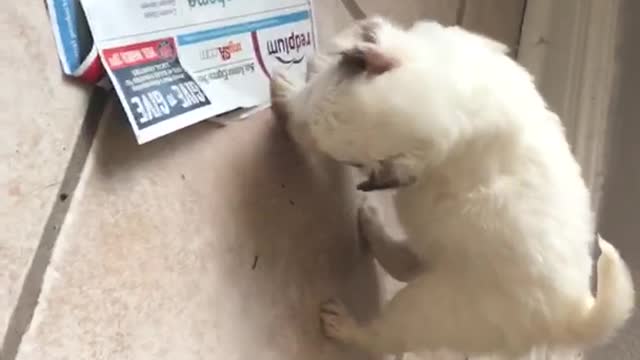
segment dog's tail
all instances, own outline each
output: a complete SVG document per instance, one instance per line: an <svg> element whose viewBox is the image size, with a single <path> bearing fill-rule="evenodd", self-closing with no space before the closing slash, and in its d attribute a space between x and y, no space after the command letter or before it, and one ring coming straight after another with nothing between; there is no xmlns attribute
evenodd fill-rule
<svg viewBox="0 0 640 360"><path fill-rule="evenodd" d="M629 269L618 252L609 242L598 236L598 241L601 253L597 263L597 294L586 310L574 325L574 340L585 346L601 344L609 339L622 327L633 311L635 300L634 286Z"/></svg>

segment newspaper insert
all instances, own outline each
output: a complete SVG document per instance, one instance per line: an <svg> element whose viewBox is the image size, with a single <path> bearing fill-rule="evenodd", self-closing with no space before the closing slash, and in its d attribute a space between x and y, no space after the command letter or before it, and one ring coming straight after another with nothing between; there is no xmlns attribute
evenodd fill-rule
<svg viewBox="0 0 640 360"><path fill-rule="evenodd" d="M103 65L117 92L139 143L144 143L208 118L240 108L249 108L268 103L270 74L276 69L283 69L297 76L304 76L307 60L317 47L313 18L311 0L263 0L259 1L237 0L81 0L82 5Z"/></svg>

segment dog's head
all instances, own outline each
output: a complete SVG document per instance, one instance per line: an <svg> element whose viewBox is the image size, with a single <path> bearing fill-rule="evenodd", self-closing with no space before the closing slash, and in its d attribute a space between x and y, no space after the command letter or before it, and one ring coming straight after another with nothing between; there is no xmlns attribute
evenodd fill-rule
<svg viewBox="0 0 640 360"><path fill-rule="evenodd" d="M319 150L326 153L340 161L362 163L362 154L350 154L349 150L338 144L353 143L346 138L357 136L359 126L364 125L359 121L345 121L349 118L364 120L360 115L367 105L357 101L356 93L361 91L367 83L383 76L400 66L401 58L388 45L394 43L392 38L400 36L405 32L382 18L375 17L360 21L337 36L324 54L317 54L310 59L307 68L307 76L304 82L297 79L290 79L282 73L275 73L271 83L272 109L276 117L287 124L289 128L303 126L311 128L315 144L319 145ZM326 132L331 131L333 136Z"/></svg>
<svg viewBox="0 0 640 360"><path fill-rule="evenodd" d="M366 165L384 159L406 156L417 169L431 163L441 161L461 142L479 133L490 133L493 127L503 126L496 119L501 116L499 93L512 91L510 78L514 73L529 82L529 75L505 55L508 49L500 43L457 27L446 27L433 22L421 22L406 30L379 17L360 21L336 37L327 54L317 55L309 64L306 82L297 84L277 74L272 82L272 108L277 117L306 126L318 149L339 161Z"/></svg>

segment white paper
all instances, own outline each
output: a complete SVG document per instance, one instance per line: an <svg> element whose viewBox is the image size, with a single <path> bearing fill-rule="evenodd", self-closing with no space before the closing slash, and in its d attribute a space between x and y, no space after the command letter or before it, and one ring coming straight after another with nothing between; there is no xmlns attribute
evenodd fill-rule
<svg viewBox="0 0 640 360"><path fill-rule="evenodd" d="M262 0L258 1L240 0L81 0L97 47L105 68L119 96L139 143L144 143L208 118L240 108L248 108L269 103L269 75L276 69L284 69L298 76L305 76L307 58L315 51L316 41L311 0Z"/></svg>

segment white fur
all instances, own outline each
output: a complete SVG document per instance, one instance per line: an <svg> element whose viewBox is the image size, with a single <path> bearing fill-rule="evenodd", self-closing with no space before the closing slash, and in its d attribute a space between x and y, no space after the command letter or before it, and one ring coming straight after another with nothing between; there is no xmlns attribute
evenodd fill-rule
<svg viewBox="0 0 640 360"><path fill-rule="evenodd" d="M416 184L396 190L395 205L408 237L402 244L389 240L373 209L365 206L361 215L361 232L370 242L378 260L395 277L408 282L374 321L358 325L338 301L324 305L322 315L327 334L372 351L394 353L427 349L447 348L471 354L501 353L513 357L541 344L553 347L587 347L604 341L623 325L634 307L634 289L626 266L613 246L600 239L602 254L598 263L598 293L594 299L590 290L594 225L588 192L557 116L548 109L527 71L507 56L504 45L456 27L444 27L434 23L419 23L407 31L378 19L383 25L378 30L377 44L384 52L399 59L400 66L378 76L360 75L344 80L336 59L323 61L322 69L315 69L306 86L278 91L280 78L276 78L275 93L285 98L292 126L305 129L308 139L301 141L339 161L375 166L377 161L395 156L418 178Z"/></svg>

